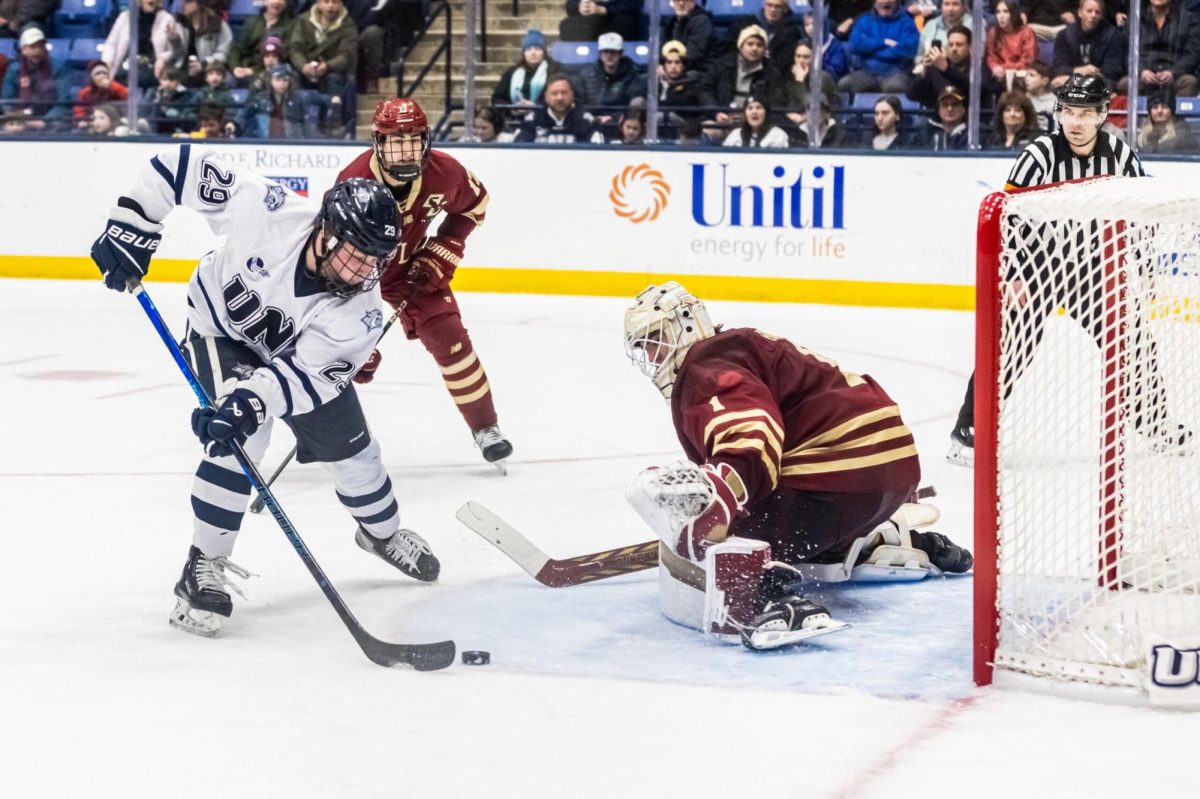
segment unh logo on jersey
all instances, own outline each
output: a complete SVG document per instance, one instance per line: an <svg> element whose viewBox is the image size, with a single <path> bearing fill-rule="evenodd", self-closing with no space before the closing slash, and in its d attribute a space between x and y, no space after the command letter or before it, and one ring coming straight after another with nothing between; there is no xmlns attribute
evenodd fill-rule
<svg viewBox="0 0 1200 799"><path fill-rule="evenodd" d="M257 256L252 256L246 260L246 266L249 271L256 275L264 278L269 277L269 273L265 266L263 259Z"/></svg>
<svg viewBox="0 0 1200 799"><path fill-rule="evenodd" d="M1200 685L1200 649L1179 649L1170 645L1153 645L1150 678L1155 686L1162 688L1186 688Z"/></svg>
<svg viewBox="0 0 1200 799"><path fill-rule="evenodd" d="M283 206L286 198L286 194L283 187L275 183L267 185L267 193L264 199L264 204L269 212L274 212Z"/></svg>
<svg viewBox="0 0 1200 799"><path fill-rule="evenodd" d="M368 334L374 329L382 327L382 311L379 309L371 309L364 314L361 320L365 326Z"/></svg>

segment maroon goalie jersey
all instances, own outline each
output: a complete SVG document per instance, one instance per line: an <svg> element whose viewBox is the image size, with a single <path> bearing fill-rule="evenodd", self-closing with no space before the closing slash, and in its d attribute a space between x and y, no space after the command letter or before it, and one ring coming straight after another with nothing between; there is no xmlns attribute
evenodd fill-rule
<svg viewBox="0 0 1200 799"><path fill-rule="evenodd" d="M402 295L408 290L401 287L409 260L424 243L430 223L443 211L447 214L438 228L437 234L462 241L479 225L483 223L489 199L486 189L476 177L452 156L436 150L431 150L421 175L412 182L409 192L398 204L402 217L401 241L396 257L385 271L380 285L386 298L391 287ZM358 176L382 182L382 174L373 150L366 150L337 175L338 182Z"/></svg>
<svg viewBox="0 0 1200 799"><path fill-rule="evenodd" d="M901 419L899 408L872 378L842 371L835 362L781 339L746 327L722 332L691 345L672 389L671 406L676 430L688 458L697 463L726 463L736 469L746 485L749 504L763 499L780 486L807 491L867 493L908 490L919 481L920 469L913 436Z"/></svg>

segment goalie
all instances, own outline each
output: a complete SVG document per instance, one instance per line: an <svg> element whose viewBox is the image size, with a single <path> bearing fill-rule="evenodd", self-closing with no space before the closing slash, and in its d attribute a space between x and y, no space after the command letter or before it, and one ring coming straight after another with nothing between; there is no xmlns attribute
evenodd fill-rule
<svg viewBox="0 0 1200 799"><path fill-rule="evenodd" d="M770 649L846 628L823 608L794 591L799 580L910 580L971 569L972 555L940 533L913 529L931 524L939 517L933 505L912 503L921 473L914 441L894 402L872 378L843 371L832 361L782 339L746 327L722 331L713 326L705 306L676 282L645 288L625 314L625 352L670 402L676 433L691 464L649 468L637 476L626 493L630 502L660 538L660 599L663 613L674 621L756 649Z"/></svg>

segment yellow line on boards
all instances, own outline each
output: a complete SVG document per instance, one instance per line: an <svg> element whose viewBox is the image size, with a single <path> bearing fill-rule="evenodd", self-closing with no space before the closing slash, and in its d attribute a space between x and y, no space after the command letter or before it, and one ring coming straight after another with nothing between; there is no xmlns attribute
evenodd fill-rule
<svg viewBox="0 0 1200 799"><path fill-rule="evenodd" d="M455 274L454 283L455 290L485 292L632 297L648 285L677 279L701 299L967 310L974 309L974 286L958 285L780 278L660 274L644 272L577 271L537 269L479 268L463 267ZM98 280L98 271L89 258L77 257L0 255L0 277ZM153 262L150 274L151 281L185 282L196 265L192 260L158 259Z"/></svg>

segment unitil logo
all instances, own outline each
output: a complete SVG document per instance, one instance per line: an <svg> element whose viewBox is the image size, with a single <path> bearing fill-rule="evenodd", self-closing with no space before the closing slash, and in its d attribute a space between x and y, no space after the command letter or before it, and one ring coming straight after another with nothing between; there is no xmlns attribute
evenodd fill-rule
<svg viewBox="0 0 1200 799"><path fill-rule="evenodd" d="M656 219L667 205L671 189L660 172L646 164L630 165L613 177L609 198L616 214L636 224Z"/></svg>

